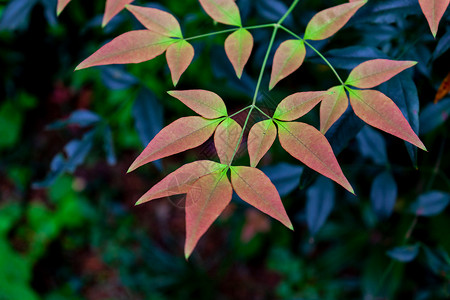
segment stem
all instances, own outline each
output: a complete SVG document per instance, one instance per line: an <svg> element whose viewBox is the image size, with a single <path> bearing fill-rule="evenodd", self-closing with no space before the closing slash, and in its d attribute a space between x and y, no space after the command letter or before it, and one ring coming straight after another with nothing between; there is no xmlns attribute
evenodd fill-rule
<svg viewBox="0 0 450 300"><path fill-rule="evenodd" d="M212 36L221 34L226 33L233 32L241 28L232 28L230 29L229 29L218 31L208 33L194 36L193 37L189 37L184 39L185 41L190 40L202 38ZM248 30L257 29L271 27L272 27L276 24L273 23L269 23L271 24L264 24L251 26L245 27L240 27Z"/></svg>
<svg viewBox="0 0 450 300"><path fill-rule="evenodd" d="M273 118L268 115L262 110L257 106L255 104L255 109L258 110L258 111L269 119L271 119Z"/></svg>
<svg viewBox="0 0 450 300"><path fill-rule="evenodd" d="M250 105L246 107L245 107L238 111L228 116L228 118L230 118L236 115L249 108L251 108L251 105Z"/></svg>
<svg viewBox="0 0 450 300"><path fill-rule="evenodd" d="M277 25L281 25L283 22L287 17L293 10L297 4L298 4L299 0L294 0L293 2L286 12L277 23Z"/></svg>

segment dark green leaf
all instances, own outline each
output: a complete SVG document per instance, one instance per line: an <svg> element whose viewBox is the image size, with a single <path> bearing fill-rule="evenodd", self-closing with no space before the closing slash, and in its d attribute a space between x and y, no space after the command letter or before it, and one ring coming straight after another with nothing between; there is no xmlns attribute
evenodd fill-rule
<svg viewBox="0 0 450 300"><path fill-rule="evenodd" d="M450 114L450 98L448 97L435 104L430 102L422 111L419 118L420 122L420 133L425 134L435 129L444 123L448 118Z"/></svg>
<svg viewBox="0 0 450 300"><path fill-rule="evenodd" d="M370 196L373 209L379 218L388 218L392 214L395 204L397 197L397 185L392 175L387 171L386 171L378 175L377 176L372 183Z"/></svg>
<svg viewBox="0 0 450 300"><path fill-rule="evenodd" d="M412 205L411 204L410 210L414 213L419 216L434 216L440 214L446 207L450 202L450 194L445 192L437 191L431 191L420 195Z"/></svg>
<svg viewBox="0 0 450 300"><path fill-rule="evenodd" d="M306 215L307 223L310 233L314 236L319 230L323 225L331 212L334 206L335 198L335 194L334 187L332 181L327 178L320 176L316 181L313 186L308 189L306 193L307 197L306 208Z"/></svg>
<svg viewBox="0 0 450 300"><path fill-rule="evenodd" d="M286 196L296 188L298 187L300 176L303 171L303 167L286 163L278 163L280 164L270 166L262 167L261 169L269 178L275 186L279 193L281 197Z"/></svg>
<svg viewBox="0 0 450 300"><path fill-rule="evenodd" d="M372 159L375 163L380 165L384 165L388 164L388 162L385 139L382 134L370 127L366 125L358 134L356 137L360 152L364 157Z"/></svg>
<svg viewBox="0 0 450 300"><path fill-rule="evenodd" d="M419 249L419 244L414 244L416 245L411 245L396 247L386 252L387 255L393 259L394 259L400 262L409 262L413 260L418 255Z"/></svg>

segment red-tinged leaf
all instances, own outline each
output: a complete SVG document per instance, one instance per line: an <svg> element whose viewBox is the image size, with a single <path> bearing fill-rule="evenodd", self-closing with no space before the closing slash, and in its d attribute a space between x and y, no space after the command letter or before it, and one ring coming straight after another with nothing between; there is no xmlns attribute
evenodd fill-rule
<svg viewBox="0 0 450 300"><path fill-rule="evenodd" d="M214 141L217 153L219 157L222 164L229 164L232 158L235 151L237 151L237 146L242 132L242 128L237 122L230 118L226 118L218 127L214 135Z"/></svg>
<svg viewBox="0 0 450 300"><path fill-rule="evenodd" d="M179 90L177 91L169 91L168 94L176 98L182 102L187 106L197 113L206 118L213 119L225 116L227 115L227 111L226 106L224 102L221 97L214 93L206 90Z"/></svg>
<svg viewBox="0 0 450 300"><path fill-rule="evenodd" d="M360 8L365 4L366 4L367 0L362 0L343 4L326 9L316 14L310 21L307 25L305 32L304 39L313 40L322 40L327 38L331 36L341 29L356 12Z"/></svg>
<svg viewBox="0 0 450 300"><path fill-rule="evenodd" d="M198 146L205 142L213 133L222 119L209 120L195 115L190 117L184 117L176 120L164 128L151 140L147 146L131 165L128 172L130 172L143 165L152 161L178 153Z"/></svg>
<svg viewBox="0 0 450 300"><path fill-rule="evenodd" d="M220 23L241 27L241 20L240 16L239 9L234 0L198 0L205 11L211 18Z"/></svg>
<svg viewBox="0 0 450 300"><path fill-rule="evenodd" d="M176 86L181 76L191 63L194 56L194 49L191 44L183 40L179 40L179 41L169 46L166 53L166 57L169 68L171 72L171 75L174 86Z"/></svg>
<svg viewBox="0 0 450 300"><path fill-rule="evenodd" d="M212 161L202 160L186 164L169 174L162 180L155 185L139 199L135 204L138 205L149 201L155 199L180 194L185 194L191 189L193 184L200 178L212 173L223 170L227 166Z"/></svg>
<svg viewBox="0 0 450 300"><path fill-rule="evenodd" d="M328 92L322 100L320 108L320 132L324 133L335 123L346 110L348 106L348 98L346 94L345 90L343 86L337 86L329 89Z"/></svg>
<svg viewBox="0 0 450 300"><path fill-rule="evenodd" d="M325 136L312 126L304 123L296 122L277 122L280 142L281 146L291 155L312 169L333 180L352 193L354 193L353 189L343 173L339 165L330 145Z"/></svg>
<svg viewBox="0 0 450 300"><path fill-rule="evenodd" d="M106 0L106 5L105 12L103 17L102 26L106 26L109 21L121 11L125 8L126 5L134 1L135 0Z"/></svg>
<svg viewBox="0 0 450 300"><path fill-rule="evenodd" d="M350 96L350 103L356 115L365 122L370 125L405 140L418 147L426 151L426 148L414 132L408 122L403 115L400 110L391 99L379 91L373 90L358 90L348 89Z"/></svg>
<svg viewBox="0 0 450 300"><path fill-rule="evenodd" d="M269 91L281 80L289 75L295 71L300 67L304 60L306 52L303 40L294 40L287 40L280 44L274 55L274 57L270 81L269 86Z"/></svg>
<svg viewBox="0 0 450 300"><path fill-rule="evenodd" d="M58 0L57 7L57 14L58 16L67 5L71 0Z"/></svg>
<svg viewBox="0 0 450 300"><path fill-rule="evenodd" d="M275 140L277 132L276 127L272 120L264 120L253 125L253 126L250 130L247 143L248 147L248 151L250 159L250 165L255 168L261 159L267 152L270 148Z"/></svg>
<svg viewBox="0 0 450 300"><path fill-rule="evenodd" d="M438 102L447 95L450 91L450 72L444 79L441 84L436 94L434 101L434 103L436 103Z"/></svg>
<svg viewBox="0 0 450 300"><path fill-rule="evenodd" d="M227 177L225 172L220 171L202 177L194 183L187 195L186 202L190 204L186 206L186 231L185 254L186 259L189 257L199 240L211 225L223 211L230 202L232 197L232 187Z"/></svg>
<svg viewBox="0 0 450 300"><path fill-rule="evenodd" d="M155 32L171 37L183 38L180 26L177 20L174 16L167 12L158 9L146 7L137 6L133 5L127 5L126 7L145 27L151 31Z"/></svg>
<svg viewBox="0 0 450 300"><path fill-rule="evenodd" d="M240 167L231 167L231 178L233 189L241 199L263 212L279 221L284 225L292 230L293 230L292 224L284 208L277 190L270 180L261 170L251 167L238 166Z"/></svg>
<svg viewBox="0 0 450 300"><path fill-rule="evenodd" d="M253 38L249 31L243 28L241 28L236 31L227 37L225 41L225 50L228 57L234 68L238 78L241 78L242 73L243 69L249 58L251 54L253 46Z"/></svg>
<svg viewBox="0 0 450 300"><path fill-rule="evenodd" d="M320 102L327 93L323 91L315 91L313 92L301 92L293 94L287 97L280 102L276 109L274 113L273 118L280 120L287 121L291 121L299 118L307 113L316 105Z"/></svg>
<svg viewBox="0 0 450 300"><path fill-rule="evenodd" d="M432 33L435 38L438 30L439 23L449 4L450 0L419 0L420 7L426 18Z"/></svg>
<svg viewBox="0 0 450 300"><path fill-rule="evenodd" d="M355 67L350 73L348 78L345 83L347 85L351 85L360 88L371 88L376 86L390 79L394 76L406 69L412 67L418 63L414 61L397 61L386 59L374 59L362 63Z"/></svg>
<svg viewBox="0 0 450 300"><path fill-rule="evenodd" d="M94 66L114 64L138 63L153 59L155 57L163 53L175 40L147 30L137 30L124 33L102 47L86 59L75 68L78 70Z"/></svg>

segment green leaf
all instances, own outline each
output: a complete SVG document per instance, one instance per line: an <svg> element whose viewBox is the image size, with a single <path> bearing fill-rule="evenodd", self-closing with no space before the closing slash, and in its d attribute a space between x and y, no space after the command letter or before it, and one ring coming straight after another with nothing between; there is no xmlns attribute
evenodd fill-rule
<svg viewBox="0 0 450 300"><path fill-rule="evenodd" d="M330 145L324 135L310 125L298 122L283 122L277 121L279 137L281 145L288 153L312 169L333 180L352 193L354 193L353 189L343 173L338 163Z"/></svg>
<svg viewBox="0 0 450 300"><path fill-rule="evenodd" d="M256 166L263 156L265 155L272 145L276 138L277 132L276 127L273 122L273 121L269 119L257 123L253 125L249 132L248 139L247 143L250 160L250 165L255 168Z"/></svg>
<svg viewBox="0 0 450 300"><path fill-rule="evenodd" d="M232 197L232 188L225 172L219 171L214 173L204 176L197 180L187 194L186 203L186 231L185 254L186 259L189 257L199 240L211 225L223 211L230 202Z"/></svg>
<svg viewBox="0 0 450 300"><path fill-rule="evenodd" d="M192 116L190 117L184 117L176 120L161 130L152 140L143 151L136 159L129 168L128 173L143 165L152 161L178 153L198 146L205 142L212 134L222 119L209 120L198 116Z"/></svg>
<svg viewBox="0 0 450 300"><path fill-rule="evenodd" d="M167 12L157 9L148 7L144 7L132 5L127 5L126 7L148 30L165 35L171 37L183 38L183 37L179 23L173 15Z"/></svg>
<svg viewBox="0 0 450 300"><path fill-rule="evenodd" d="M213 161L201 160L186 164L169 174L162 180L156 184L137 201L136 205L142 204L151 200L174 195L188 193L196 181L200 178L215 172L223 170L226 166Z"/></svg>
<svg viewBox="0 0 450 300"><path fill-rule="evenodd" d="M353 69L345 83L347 85L351 85L360 88L371 88L376 86L390 79L394 76L406 69L411 67L417 64L417 62L411 61L397 61L386 59L374 59L362 63Z"/></svg>
<svg viewBox="0 0 450 300"><path fill-rule="evenodd" d="M348 106L348 98L346 94L344 86L337 86L330 88L327 92L327 94L323 97L320 108L320 131L323 133L327 132L330 127L339 119L346 110Z"/></svg>
<svg viewBox="0 0 450 300"><path fill-rule="evenodd" d="M419 244L415 244L413 245L408 245L396 247L386 252L387 255L393 259L394 259L400 262L409 262L413 260L418 255L419 251Z"/></svg>
<svg viewBox="0 0 450 300"><path fill-rule="evenodd" d="M231 179L233 188L239 197L243 200L256 208L281 222L284 225L290 229L293 230L292 224L288 217L280 198L280 197L275 187L268 177L260 170L252 167L238 166L240 167L231 167Z"/></svg>
<svg viewBox="0 0 450 300"><path fill-rule="evenodd" d="M169 91L168 94L176 98L182 102L187 106L197 113L206 118L213 119L225 116L227 115L227 111L226 106L224 102L221 97L214 93L206 90L179 90L177 91Z"/></svg>
<svg viewBox="0 0 450 300"><path fill-rule="evenodd" d="M123 9L124 9L126 5L134 1L135 0L106 0L106 5L105 12L103 17L102 26L106 26L109 21Z"/></svg>
<svg viewBox="0 0 450 300"><path fill-rule="evenodd" d="M229 35L225 41L225 50L228 57L233 66L235 71L238 78L241 78L244 66L245 66L251 54L253 46L253 38L249 31L243 28L241 28Z"/></svg>
<svg viewBox="0 0 450 300"><path fill-rule="evenodd" d="M174 86L176 86L181 76L191 63L194 56L194 49L191 44L183 40L181 40L171 45L170 45L166 52L166 57L169 68L171 72L171 75Z"/></svg>
<svg viewBox="0 0 450 300"><path fill-rule="evenodd" d="M137 30L125 33L117 37L102 47L78 65L75 70L78 70L94 66L114 64L138 63L153 59L163 53L175 40L157 33L152 32L148 30Z"/></svg>
<svg viewBox="0 0 450 300"><path fill-rule="evenodd" d="M348 88L350 96L350 103L356 115L365 122L370 125L400 138L411 143L424 150L426 150L426 148L412 129L408 122L393 101L381 92L374 90L355 90Z"/></svg>
<svg viewBox="0 0 450 300"><path fill-rule="evenodd" d="M438 29L439 23L447 8L450 2L450 0L419 0L420 7L426 18L433 36L436 37Z"/></svg>
<svg viewBox="0 0 450 300"><path fill-rule="evenodd" d="M227 164L231 163L231 160L238 144L242 131L242 127L234 120L230 118L227 118L218 126L214 136L214 141L217 153L219 157L222 164Z"/></svg>
<svg viewBox="0 0 450 300"><path fill-rule="evenodd" d="M294 39L285 41L279 46L275 53L273 62L271 76L269 86L270 91L278 82L292 73L298 69L302 64L305 57L306 51L303 40Z"/></svg>
<svg viewBox="0 0 450 300"><path fill-rule="evenodd" d="M198 0L205 11L211 18L220 23L241 27L241 20L240 16L239 9L234 0Z"/></svg>
<svg viewBox="0 0 450 300"><path fill-rule="evenodd" d="M316 14L310 21L307 25L305 32L304 39L313 40L322 40L328 38L334 34L345 25L348 21L356 12L359 8L366 4L367 0L362 0L343 4L326 9Z"/></svg>
<svg viewBox="0 0 450 300"><path fill-rule="evenodd" d="M315 106L326 96L327 92L321 91L316 91L312 92L300 92L290 95L281 101L275 110L273 118L280 120L287 121L291 121L297 119L301 117L307 113Z"/></svg>

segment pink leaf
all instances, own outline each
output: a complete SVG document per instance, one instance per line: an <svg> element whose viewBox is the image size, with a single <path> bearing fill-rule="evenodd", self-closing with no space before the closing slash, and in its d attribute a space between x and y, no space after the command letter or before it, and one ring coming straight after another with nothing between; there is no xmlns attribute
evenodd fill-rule
<svg viewBox="0 0 450 300"><path fill-rule="evenodd" d="M348 89L350 96L350 103L356 115L368 124L391 134L409 142L426 151L426 148L412 129L400 110L391 99L379 91L373 90L358 90Z"/></svg>
<svg viewBox="0 0 450 300"><path fill-rule="evenodd" d="M214 93L206 90L180 90L176 91L169 91L168 94L176 98L182 102L187 106L197 113L206 118L213 119L225 116L227 115L227 110L224 102L221 97Z"/></svg>
<svg viewBox="0 0 450 300"><path fill-rule="evenodd" d="M273 184L270 180L261 170L251 167L238 166L240 167L231 167L231 179L233 188L239 197L244 201L279 221L284 225L292 230L293 230L292 224L288 217L280 198L278 192Z"/></svg>
<svg viewBox="0 0 450 300"><path fill-rule="evenodd" d="M438 30L439 23L449 4L450 0L419 0L420 6L426 18L432 33L435 38Z"/></svg>
<svg viewBox="0 0 450 300"><path fill-rule="evenodd" d="M406 69L411 67L417 64L417 62L411 61L397 61L386 59L374 59L362 63L355 67L350 73L348 78L345 83L347 85L351 85L360 88L371 88L376 86L390 79L394 76Z"/></svg>
<svg viewBox="0 0 450 300"><path fill-rule="evenodd" d="M307 113L316 105L320 102L327 93L323 91L315 91L313 92L301 92L293 94L287 97L280 102L275 111L273 118L285 121L291 121L299 118Z"/></svg>
<svg viewBox="0 0 450 300"><path fill-rule="evenodd" d="M190 117L184 117L176 120L164 128L151 140L147 146L131 165L128 171L128 173L145 164L161 158L169 156L190 149L195 148L203 143L211 136L222 119L209 120L196 116L192 116Z"/></svg>
<svg viewBox="0 0 450 300"><path fill-rule="evenodd" d="M310 21L307 25L305 32L304 39L313 40L322 40L327 38L331 36L341 29L356 12L359 8L366 4L367 0L363 0L359 1L354 1L335 6L324 10L316 14Z"/></svg>
<svg viewBox="0 0 450 300"><path fill-rule="evenodd" d="M194 56L194 49L191 44L183 40L179 40L168 48L166 53L166 57L171 74L172 79L174 86L176 86L181 76L191 63Z"/></svg>
<svg viewBox="0 0 450 300"><path fill-rule="evenodd" d="M230 163L234 153L237 149L238 143L242 132L242 128L237 122L230 118L226 118L218 127L214 135L214 141L217 152L218 155L222 164L228 164Z"/></svg>
<svg viewBox="0 0 450 300"><path fill-rule="evenodd" d="M272 120L264 120L253 125L249 132L247 146L248 144L248 151L250 159L250 165L255 168L261 158L265 155L272 145L276 137L277 131L275 126Z"/></svg>
<svg viewBox="0 0 450 300"><path fill-rule="evenodd" d="M235 2L236 1L230 0L198 0L205 11L211 18L220 23L241 27L241 20L239 11L238 7Z"/></svg>
<svg viewBox="0 0 450 300"><path fill-rule="evenodd" d="M328 92L321 102L320 111L320 124L321 132L324 133L335 123L346 110L348 106L348 98L346 94L345 90L343 86L337 86L329 89Z"/></svg>
<svg viewBox="0 0 450 300"><path fill-rule="evenodd" d="M242 73L243 69L249 58L251 54L253 46L253 38L249 31L243 28L241 28L229 35L225 41L225 50L228 57L234 68L238 78L241 78Z"/></svg>
<svg viewBox="0 0 450 300"><path fill-rule="evenodd" d="M71 0L58 0L57 7L57 15L59 15L66 6Z"/></svg>
<svg viewBox="0 0 450 300"><path fill-rule="evenodd" d="M126 7L145 27L151 31L155 32L171 37L183 38L180 26L177 20L174 16L167 12L158 9L146 7L137 6L133 5L127 5Z"/></svg>
<svg viewBox="0 0 450 300"><path fill-rule="evenodd" d="M137 63L143 62L151 59L163 53L175 40L147 30L137 30L124 33L102 47L86 59L75 68L78 70L94 66L114 64Z"/></svg>
<svg viewBox="0 0 450 300"><path fill-rule="evenodd" d="M190 205L186 205L186 231L185 254L186 259L189 257L199 240L207 230L223 211L230 202L232 195L232 188L225 172L219 171L202 177L194 183L192 187L187 194L186 202Z"/></svg>
<svg viewBox="0 0 450 300"><path fill-rule="evenodd" d="M106 26L109 21L122 10L123 10L126 5L134 1L135 0L106 0L106 5L105 12L103 17L102 26Z"/></svg>
<svg viewBox="0 0 450 300"><path fill-rule="evenodd" d="M289 75L295 71L300 67L303 62L306 52L303 40L287 40L282 43L275 52L274 57L272 68L271 76L269 86L269 91L281 80Z"/></svg>
<svg viewBox="0 0 450 300"><path fill-rule="evenodd" d="M353 193L353 189L346 178L341 169L330 145L324 135L310 125L298 122L278 122L278 129L281 146L291 155L312 169L333 180L352 193Z"/></svg>
<svg viewBox="0 0 450 300"><path fill-rule="evenodd" d="M186 164L169 174L162 180L155 185L138 200L136 204L137 205L147 202L154 199L180 194L185 194L191 189L193 184L200 178L207 175L224 169L227 166L212 161L202 160Z"/></svg>

